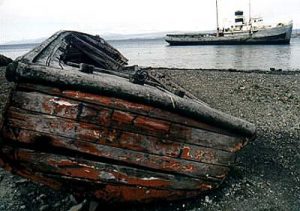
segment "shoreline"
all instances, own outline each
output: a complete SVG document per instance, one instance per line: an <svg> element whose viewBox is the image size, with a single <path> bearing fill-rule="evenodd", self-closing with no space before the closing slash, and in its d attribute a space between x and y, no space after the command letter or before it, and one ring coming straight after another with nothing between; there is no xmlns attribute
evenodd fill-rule
<svg viewBox="0 0 300 211"><path fill-rule="evenodd" d="M300 74L300 69L291 70L277 69L272 70L254 69L247 70L239 69L235 69L231 68L227 69L220 69L200 68L178 68L160 67L140 67L143 69L147 70L166 71L194 71L213 72L219 72L238 73L252 73L261 74L280 75L295 75Z"/></svg>
<svg viewBox="0 0 300 211"><path fill-rule="evenodd" d="M147 211L154 210L276 210L299 210L300 202L297 197L300 191L300 169L300 117L299 113L300 107L300 72L291 71L287 72L261 71L241 71L228 69L224 70L161 68L150 68L150 70L165 73L180 85L188 90L212 107L237 117L242 118L256 124L257 128L257 139L249 144L239 154L238 165L232 168L229 176L218 190L203 195L203 197L174 202L164 202L146 205L138 205L120 207L116 210L136 211L141 210ZM18 210L39 210L43 207L47 210L67 210L76 203L69 193L53 191L44 186L35 184L16 176L12 176L0 169L0 211L13 209ZM0 82L1 87L0 96L0 108L2 110L9 86L3 77L4 68L0 67Z"/></svg>

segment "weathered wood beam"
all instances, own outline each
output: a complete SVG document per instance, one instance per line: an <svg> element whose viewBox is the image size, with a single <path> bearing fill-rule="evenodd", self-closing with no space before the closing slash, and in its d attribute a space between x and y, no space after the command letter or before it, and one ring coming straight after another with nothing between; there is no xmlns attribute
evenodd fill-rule
<svg viewBox="0 0 300 211"><path fill-rule="evenodd" d="M142 102L149 105L155 105L158 107L180 113L184 115L204 122L210 124L215 125L229 131L253 138L256 129L254 125L247 122L211 108L205 105L178 97L169 93L165 93L152 87L144 86L133 84L124 79L118 77L100 73L91 75L79 72L75 69L71 71L62 71L59 69L47 67L39 65L27 65L19 63L17 68L7 68L7 75L9 80L18 81L25 81L34 82L42 84L48 84L50 83L55 86L75 89L95 93L102 93L105 95L110 95L138 102Z"/></svg>
<svg viewBox="0 0 300 211"><path fill-rule="evenodd" d="M77 141L91 142L97 144L140 152L156 155L182 159L200 162L225 166L231 166L235 161L235 154L208 148L165 141L151 137L147 137L136 134L107 129L101 130L89 130L85 127L84 130L79 132L78 136L59 134L53 136L60 136L76 140ZM8 126L3 130L4 138L10 139L24 143L31 143L34 147L36 139L43 135L52 137L53 130L42 129L38 132L32 132L36 128L30 127L25 127L28 129L24 129ZM9 124L16 126L22 123L15 120ZM47 145L46 140L45 143L41 142L39 146ZM92 134L98 134L96 137ZM91 152L87 151L88 155ZM57 124L54 121L53 124ZM76 128L79 130L82 128Z"/></svg>
<svg viewBox="0 0 300 211"><path fill-rule="evenodd" d="M74 177L45 173L39 171L27 162L16 162L16 156L21 149L14 150L14 149L8 146L3 146L0 150L1 151L0 155L2 156L6 155L6 166L10 166L10 171L15 174L17 174L30 180L36 182L41 183L57 190L61 189L70 191L77 196L86 197L92 197L112 203L117 202L147 202L164 199L165 200L172 200L197 196L203 192L210 189L211 185L205 185L199 186L199 190L168 190L138 186L137 187L119 184L107 184L78 178L74 179Z"/></svg>
<svg viewBox="0 0 300 211"><path fill-rule="evenodd" d="M161 141L170 142L171 140L180 143L189 143L194 146L189 146L186 144L186 148L200 148L196 145L232 152L239 150L245 144L242 138L233 137L225 135L190 127L167 121L141 115L137 115L127 111L126 112L106 107L95 106L88 104L63 98L58 99L57 97L36 93L16 92L12 98L12 104L17 107L26 110L54 116L76 120L91 124L96 126L100 126L99 130L105 129L103 127L113 128L128 134L136 134L135 136L131 135L131 139L137 138L146 140L150 139L153 141L157 139L157 143ZM131 105L123 104L123 105L128 107ZM172 119L172 115L170 115L170 119ZM144 106L140 105L141 109Z"/></svg>
<svg viewBox="0 0 300 211"><path fill-rule="evenodd" d="M102 42L102 41L97 42L93 39L88 36L76 35L71 35L72 39L73 39L78 43L85 46L100 56L110 61L111 62L116 64L120 66L124 66L124 62L117 61L122 55L115 49L114 51L113 48L106 47L110 45L106 42ZM124 58L123 57L124 61L128 59Z"/></svg>
<svg viewBox="0 0 300 211"><path fill-rule="evenodd" d="M119 204L124 202L129 203L133 202L144 203L165 200L169 201L174 200L185 199L197 196L207 191L195 190L196 191L188 190L166 190L158 189L143 187L134 187L122 185L117 185L111 184L107 185L101 184L95 184L83 179L79 179L75 182L73 178L66 176L60 176L48 174L44 174L45 177L55 178L56 179L63 182L64 184L68 184L70 190L72 190L78 196L84 196L88 195L101 201L105 201L111 203L117 203ZM85 186L81 185L80 188L75 188L79 186L78 184L84 184Z"/></svg>
<svg viewBox="0 0 300 211"><path fill-rule="evenodd" d="M2 144L0 148L0 167L1 167L7 171L12 173L26 178L31 180L32 181L38 182L42 184L46 185L56 190L62 189L63 186L64 185L56 180L53 180L49 178L42 176L39 172L33 171L29 168L26 168L22 167L21 163L16 161L15 153L15 149L12 147L8 145Z"/></svg>
<svg viewBox="0 0 300 211"><path fill-rule="evenodd" d="M30 63L36 61L41 54L43 53L44 49L51 45L54 42L58 39L64 37L69 34L69 32L61 33L61 31L58 32L54 34L49 38L33 49L21 57L17 59L22 61Z"/></svg>
<svg viewBox="0 0 300 211"><path fill-rule="evenodd" d="M92 161L81 158L77 158L61 155L39 152L40 151L21 149L15 149L14 154L14 159L25 166L30 166L37 171L44 173L54 174L72 177L74 180L79 179L84 179L102 184L121 184L130 186L151 187L156 189L189 190L209 190L216 187L216 184L210 182L197 179L189 178L182 176L181 177L163 173L144 170L124 166Z"/></svg>
<svg viewBox="0 0 300 211"><path fill-rule="evenodd" d="M182 87L175 83L170 80L166 80L165 78L159 77L158 78L158 74L154 74L156 73L152 71L153 72L149 72L149 75L151 79L161 84L165 89L169 90L176 89L176 91L181 91L185 93L183 94L189 97L189 98L204 104L205 103L201 101L191 93L184 89ZM174 93L174 91L171 92Z"/></svg>
<svg viewBox="0 0 300 211"><path fill-rule="evenodd" d="M104 53L95 47L86 42L75 35L71 35L72 39L70 40L71 44L77 48L86 55L90 57L93 60L101 65L102 65L103 68L110 69L118 70L122 68L124 66L112 58L108 55Z"/></svg>
<svg viewBox="0 0 300 211"><path fill-rule="evenodd" d="M91 43L95 46L99 48L103 51L109 55L114 59L118 61L120 64L125 65L127 64L128 60L128 59L123 56L118 50L114 48L103 39L101 37L97 37L95 36L92 38L91 36L85 35L80 37L83 39L90 43Z"/></svg>
<svg viewBox="0 0 300 211"><path fill-rule="evenodd" d="M52 95L81 102L83 103L87 103L91 106L96 105L102 107L107 107L112 109L116 109L121 111L130 112L134 114L138 114L167 121L201 129L213 132L230 136L237 137L236 134L230 133L215 126L210 125L203 122L199 121L165 110L160 109L155 107L118 98L86 93L78 91L70 90L63 90L56 88L49 87L33 84L20 83L17 87L21 90L26 90L32 92L39 92L48 95Z"/></svg>
<svg viewBox="0 0 300 211"><path fill-rule="evenodd" d="M115 49L109 44L101 38L96 36L93 36L83 33L71 31L59 31L46 40L40 45L35 48L23 56L18 59L29 63L33 62L37 62L40 63L40 57L43 57L45 49L47 48L51 48L52 45L56 45L56 43L64 42L64 41L68 42L70 36L74 36L82 38L96 47L94 48L99 48L100 51L104 51L107 55L113 56L113 60L118 63L118 64L123 66L127 64L128 59L123 56L117 49ZM41 59L44 60L44 58Z"/></svg>
<svg viewBox="0 0 300 211"><path fill-rule="evenodd" d="M224 179L229 170L227 167L223 166L192 161L151 154L147 153L113 147L96 143L100 135L96 130L92 131L85 131L86 126L84 124L80 130L79 125L77 125L77 128L69 122L59 125L57 123L49 121L46 125L44 121L45 115L40 122L37 118L33 119L27 115L22 115L14 113L15 118L26 118L27 125L24 125L24 120L13 119L9 118L8 124L10 127L31 130L35 127L35 131L49 134L53 139L49 138L49 144L55 147L60 147L85 153L89 153L95 156L126 163L129 165L137 165L147 168L160 170L168 172L175 172L189 176L196 177ZM54 120L56 119L50 116L48 120ZM70 136L74 136L79 139L69 138ZM26 138L26 134L19 138ZM82 140L89 140L92 142L84 141L79 141ZM7 136L11 139L11 134Z"/></svg>

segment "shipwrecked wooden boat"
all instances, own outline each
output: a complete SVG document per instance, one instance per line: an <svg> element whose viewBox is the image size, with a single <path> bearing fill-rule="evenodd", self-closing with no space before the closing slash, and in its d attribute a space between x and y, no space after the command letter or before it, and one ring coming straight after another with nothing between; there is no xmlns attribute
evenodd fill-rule
<svg viewBox="0 0 300 211"><path fill-rule="evenodd" d="M89 197L110 202L148 202L158 200L173 200L193 197L216 188L222 183L236 159L236 153L255 137L255 125L211 108L162 75L135 66L131 67L127 66L127 59L100 37L72 31L62 31L55 34L43 43L8 66L6 74L7 79L15 83L0 126L1 131L0 166L13 173L56 189L65 189L80 197Z"/></svg>

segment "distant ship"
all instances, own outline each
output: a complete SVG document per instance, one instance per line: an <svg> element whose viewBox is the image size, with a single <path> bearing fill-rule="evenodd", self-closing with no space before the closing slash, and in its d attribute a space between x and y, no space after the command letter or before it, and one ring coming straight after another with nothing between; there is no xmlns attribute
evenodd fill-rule
<svg viewBox="0 0 300 211"><path fill-rule="evenodd" d="M289 44L292 34L293 22L291 21L288 23L279 23L275 26L265 25L264 26L263 21L262 17L256 18L251 17L251 3L249 0L249 19L247 23L243 11L235 11L235 24L228 28L219 29L218 6L218 0L216 0L217 28L216 33L197 33L175 34L166 34L165 40L171 45L228 45L251 44Z"/></svg>

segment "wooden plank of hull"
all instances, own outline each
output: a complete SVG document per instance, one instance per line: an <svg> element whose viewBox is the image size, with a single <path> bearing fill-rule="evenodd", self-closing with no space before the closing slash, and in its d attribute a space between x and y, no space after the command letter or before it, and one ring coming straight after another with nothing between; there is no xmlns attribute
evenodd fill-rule
<svg viewBox="0 0 300 211"><path fill-rule="evenodd" d="M57 135L66 137L83 141L92 142L96 144L105 145L109 146L152 154L195 161L211 164L213 164L229 166L234 163L235 159L235 154L207 148L196 146L192 146L187 144L183 144L168 142L162 142L155 138L151 137L147 137L136 134L106 129L102 130L89 130L85 127L84 132L79 132L79 138L75 137L76 136L66 134L64 131ZM20 128L25 124L28 124L24 121L11 120L10 124L14 126L14 128L6 128L3 132L10 136L17 137L20 142L19 135L23 132ZM39 131L39 133L44 133L49 134L58 133L53 130L45 128ZM26 125L27 130L37 130L34 126L30 125ZM93 139L93 134L99 134L99 139L95 141ZM39 134L32 134L32 140L40 135ZM57 125L63 126L65 122L59 123L51 122ZM31 134L31 131L23 131L25 133ZM81 130L78 126L76 130ZM82 133L85 133L83 137ZM50 123L45 125L52 124Z"/></svg>
<svg viewBox="0 0 300 211"><path fill-rule="evenodd" d="M58 97L62 97L70 99L78 100L81 102L89 103L90 105L93 104L123 111L127 112L131 112L135 114L139 114L171 122L193 127L210 131L231 136L236 137L236 135L229 132L205 123L200 121L198 121L164 110L147 105L128 101L119 98L103 96L104 95L98 95L71 90L61 90L57 88L53 88L39 85L22 83L18 85L18 88L32 91L36 91L50 95L54 95Z"/></svg>
<svg viewBox="0 0 300 211"><path fill-rule="evenodd" d="M21 148L16 148L9 150L10 154L4 154L10 159L18 163L25 168L33 169L33 171L73 178L73 180L86 180L96 184L111 184L144 187L159 189L176 190L190 190L205 191L216 187L218 184L182 176L181 177L163 173L144 170L118 165L107 164L102 162L97 162L84 159L47 153L43 153L39 151L23 149Z"/></svg>
<svg viewBox="0 0 300 211"><path fill-rule="evenodd" d="M81 90L91 93L97 94L102 93L111 96L113 95L120 98L137 102L144 102L145 104L154 106L166 110L170 109L170 110L183 115L188 116L194 119L199 118L208 124L214 125L245 137L251 138L254 136L256 128L253 124L238 118L229 115L203 104L177 96L168 92L164 92L157 88L147 85L143 86L136 84L130 83L127 79L103 73L88 74L78 71L78 68L68 68L68 70L63 71L59 68L48 67L43 65L29 64L18 62L17 66L11 65L7 68L6 75L9 81L19 82L24 81L43 84L50 84L57 87L72 88L70 89Z"/></svg>
<svg viewBox="0 0 300 211"><path fill-rule="evenodd" d="M77 196L84 197L94 197L100 200L106 201L110 203L118 202L148 202L160 200L174 200L192 197L199 195L210 188L210 186L203 185L200 190L176 190L160 189L148 187L136 186L132 186L121 184L108 184L99 182L97 183L93 181L85 179L76 178L68 176L58 175L47 173L43 173L28 165L24 167L24 162L20 165L16 162L16 158L9 159L7 156L11 157L15 154L11 147L4 146L0 149L1 153L1 157L5 156L5 169L13 173L31 180L48 186L56 190L61 189L70 191ZM0 161L0 166L3 167L2 163ZM9 169L6 167L9 166Z"/></svg>
<svg viewBox="0 0 300 211"><path fill-rule="evenodd" d="M118 50L113 48L103 39L99 37L95 39L95 37L91 38L90 36L81 36L81 38L95 46L118 62L123 65L127 64L128 59L123 56Z"/></svg>
<svg viewBox="0 0 300 211"><path fill-rule="evenodd" d="M198 190L175 190L159 189L147 187L137 186L136 187L127 185L115 184L95 183L94 181L66 176L43 173L29 166L24 166L17 164L15 156L12 160L7 157L11 157L15 154L11 147L2 146L0 156L0 161L3 156L5 156L5 162L0 162L0 165L2 167L6 170L28 179L48 186L56 190L62 189L70 191L74 194L81 197L94 197L100 200L106 201L110 203L117 202L149 202L159 200L174 200L192 197L199 195L211 187L204 184Z"/></svg>
<svg viewBox="0 0 300 211"><path fill-rule="evenodd" d="M161 169L167 171L172 171L184 174L191 176L200 177L213 177L223 179L229 170L227 167L216 165L196 162L156 155L129 150L92 143L79 141L61 136L62 133L66 133L66 135L73 133L74 135L74 126L70 131L70 124L66 123L61 125L55 125L56 129L54 130L50 127L53 127L55 123L51 125L51 121L49 125L46 125L37 118L34 119L27 115L22 116L27 119L24 121L18 121L14 119L9 120L8 124L13 127L26 129L27 126L30 131L32 127L39 132L43 132L49 134L57 134L59 139L54 139L59 141L60 144L67 143L67 145L63 145L68 149L71 149L73 147L74 150L79 150L85 153L85 152L94 153L96 156L119 161L134 165L138 165L155 169ZM56 119L50 116L50 120L55 120ZM41 119L45 119L44 115ZM64 132L59 131L63 130Z"/></svg>
<svg viewBox="0 0 300 211"><path fill-rule="evenodd" d="M174 123L150 117L122 111L100 106L96 106L92 104L83 103L65 98L60 98L36 93L16 92L12 98L13 104L20 108L41 113L53 115L66 118L74 119L95 124L100 126L111 127L116 129L129 131L136 133L158 137L160 139L171 139L180 142L185 142L190 144L219 149L226 151L233 152L240 150L246 143L242 138L235 137L214 133L213 132ZM111 101L111 99L104 97L105 101ZM143 107L143 105L139 105L139 107Z"/></svg>
<svg viewBox="0 0 300 211"><path fill-rule="evenodd" d="M43 122L39 122L37 118L33 119L27 115L22 116L28 120L26 121L19 121L15 119L9 119L8 125L17 128L23 128L30 130L34 129L47 134L46 136L39 135L27 138L28 132L26 132L19 134L9 129L4 131L4 138L12 138L17 141L29 142L37 146L58 147L67 149L87 154L91 154L96 157L109 159L109 162L121 162L127 165L134 165L146 168L155 169L167 172L174 172L176 173L194 177L210 178L219 180L223 180L229 171L228 167L191 161L146 153L123 149L99 144L86 141L75 140L57 135L58 128L66 128L66 134L71 134L73 129L69 129L70 125L68 123L61 125L55 125L56 129L51 131L52 124L45 126ZM49 118L55 121L55 118L51 117ZM41 119L45 119L44 115ZM42 140L46 138L46 141ZM13 136L20 135L17 137Z"/></svg>
<svg viewBox="0 0 300 211"><path fill-rule="evenodd" d="M87 55L91 58L96 62L102 65L103 64L104 64L112 69L121 69L123 65L120 64L108 55L95 47L87 42L83 40L79 37L75 35L71 35L72 37L71 43L75 46L81 51L85 54Z"/></svg>
<svg viewBox="0 0 300 211"><path fill-rule="evenodd" d="M9 158L14 156L14 152L12 147L8 146L7 146L2 143L1 147L0 148L0 167L7 171L12 173L26 178L31 180L48 186L56 190L57 190L61 189L63 185L58 181L42 176L37 172L33 172L30 168L25 168L21 166L19 162L15 162L15 161L14 157L13 159Z"/></svg>
<svg viewBox="0 0 300 211"><path fill-rule="evenodd" d="M79 196L92 197L97 199L101 201L105 201L111 204L114 203L132 203L130 202L139 203L147 203L155 201L168 201L191 198L198 196L204 193L205 191L172 190L166 190L158 189L143 187L136 187L121 185L105 184L91 184L88 186L82 186L78 186L78 183L84 183L84 185L88 183L85 181L78 181L74 182L73 178L65 177L61 177L56 179L69 184L70 188L75 194ZM51 177L57 177L54 175L48 175Z"/></svg>
<svg viewBox="0 0 300 211"><path fill-rule="evenodd" d="M158 201L156 200L163 201L169 201L181 199L191 198L199 195L204 192L194 191L175 191L161 190L141 188L136 188L120 186L106 185L105 189L101 189L94 192L94 196L97 198L104 199L107 201L116 202L143 202Z"/></svg>
<svg viewBox="0 0 300 211"><path fill-rule="evenodd" d="M175 142L165 139L128 132L126 131L96 126L93 124L78 122L68 119L63 119L59 117L45 115L24 113L24 111L11 108L9 113L9 119L8 124L15 128L22 128L33 131L36 131L49 134L58 134L56 135L74 139L97 143L99 144L153 154L172 157L179 158L207 163L230 166L231 164L235 162L235 154L211 148L197 146L179 142Z"/></svg>
<svg viewBox="0 0 300 211"><path fill-rule="evenodd" d="M73 178L67 177L62 177L58 178L54 175L49 175L50 177L54 177L61 181L65 183L69 183L71 187L70 187L77 195L84 194L98 199L104 201L111 203L118 203L118 204L126 202L142 203L146 203L156 201L168 201L191 198L198 196L204 193L205 191L173 190L165 190L143 187L133 187L129 186L108 184L106 185L97 186L97 184L92 184L89 186L85 185L89 182L80 180L80 181L74 183ZM79 182L84 183L85 186L75 186Z"/></svg>

